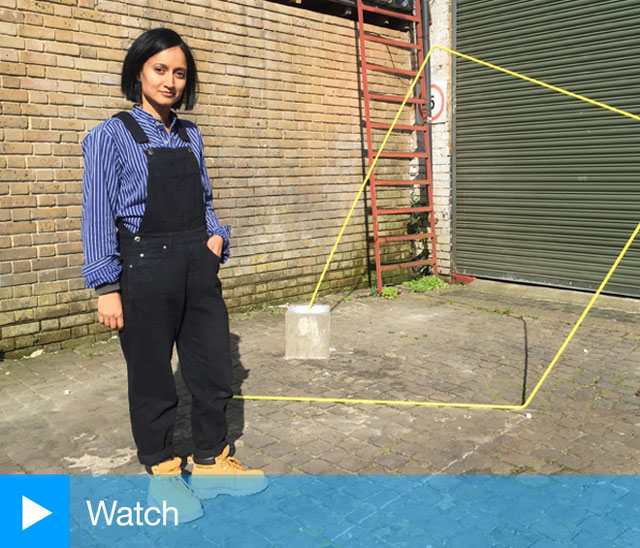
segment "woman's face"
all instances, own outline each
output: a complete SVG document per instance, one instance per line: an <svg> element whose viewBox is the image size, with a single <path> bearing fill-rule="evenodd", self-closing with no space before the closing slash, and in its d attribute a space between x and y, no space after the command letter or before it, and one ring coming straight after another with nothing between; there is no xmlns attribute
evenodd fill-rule
<svg viewBox="0 0 640 548"><path fill-rule="evenodd" d="M146 101L155 107L170 108L182 95L186 84L187 70L186 56L178 45L164 50L147 59L138 76L141 86L143 103Z"/></svg>

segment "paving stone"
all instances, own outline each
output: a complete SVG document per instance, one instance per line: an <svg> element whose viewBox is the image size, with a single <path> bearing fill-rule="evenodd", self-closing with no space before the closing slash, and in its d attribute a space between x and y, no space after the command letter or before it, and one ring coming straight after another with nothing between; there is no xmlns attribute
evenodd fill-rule
<svg viewBox="0 0 640 548"><path fill-rule="evenodd" d="M244 436L243 440L246 446L256 449L262 449L271 445L276 444L276 440L274 438L256 433L251 433Z"/></svg>
<svg viewBox="0 0 640 548"><path fill-rule="evenodd" d="M324 453L328 449L326 443L322 442L316 440L312 442L305 445L304 447L304 451L315 457L316 457Z"/></svg>
<svg viewBox="0 0 640 548"><path fill-rule="evenodd" d="M360 458L366 461L370 462L377 458L381 453L381 451L378 447L364 444L361 448L356 451L356 455Z"/></svg>
<svg viewBox="0 0 640 548"><path fill-rule="evenodd" d="M309 474L325 474L330 473L333 469L335 474L335 467L324 461L319 459L314 459L306 463L302 464L298 467L302 472Z"/></svg>
<svg viewBox="0 0 640 548"><path fill-rule="evenodd" d="M557 474L563 472L563 468L560 464L553 462L545 462L535 461L532 466L533 470L528 473L532 472L538 474Z"/></svg>
<svg viewBox="0 0 640 548"><path fill-rule="evenodd" d="M402 471L404 467L409 461L409 459L403 456L396 453L391 453L389 454L385 454L377 458L375 462L379 465L384 467L390 471Z"/></svg>
<svg viewBox="0 0 640 548"><path fill-rule="evenodd" d="M363 473L370 463L365 460L355 456L349 455L335 464L348 473Z"/></svg>
<svg viewBox="0 0 640 548"><path fill-rule="evenodd" d="M295 449L295 447L289 443L285 442L277 442L262 448L262 452L268 456L275 458L278 458L293 452Z"/></svg>
<svg viewBox="0 0 640 548"><path fill-rule="evenodd" d="M351 455L343 449L338 447L335 447L326 452L322 453L322 459L330 463L338 465L347 458Z"/></svg>
<svg viewBox="0 0 640 548"><path fill-rule="evenodd" d="M262 453L257 451L243 450L241 455L238 456L239 459L245 467L252 469L262 469L269 465L274 459Z"/></svg>
<svg viewBox="0 0 640 548"><path fill-rule="evenodd" d="M406 441L401 441L394 446L393 451L408 458L412 457L418 453L423 451L424 447L417 443Z"/></svg>

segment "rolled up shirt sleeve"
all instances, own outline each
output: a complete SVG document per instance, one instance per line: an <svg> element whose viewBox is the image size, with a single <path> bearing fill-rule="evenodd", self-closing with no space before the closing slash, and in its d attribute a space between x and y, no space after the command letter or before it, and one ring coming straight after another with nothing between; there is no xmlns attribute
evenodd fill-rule
<svg viewBox="0 0 640 548"><path fill-rule="evenodd" d="M117 158L114 140L103 123L92 129L82 141L82 149L84 164L81 232L84 255L84 264L82 272L87 287L92 288L107 288L112 291L118 289L121 270L115 223L115 208L119 183Z"/></svg>
<svg viewBox="0 0 640 548"><path fill-rule="evenodd" d="M230 252L230 225L222 225L218 219L212 204L212 186L209 178L204 155L204 143L200 131L198 131L199 141L199 160L201 168L202 181L204 192L205 210L207 230L208 236L218 235L223 238L223 248L221 262L224 263L229 258Z"/></svg>

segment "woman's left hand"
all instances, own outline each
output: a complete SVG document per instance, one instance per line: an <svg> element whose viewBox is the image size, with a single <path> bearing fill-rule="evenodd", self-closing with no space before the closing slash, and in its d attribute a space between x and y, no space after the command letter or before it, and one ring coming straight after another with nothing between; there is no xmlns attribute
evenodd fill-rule
<svg viewBox="0 0 640 548"><path fill-rule="evenodd" d="M212 235L207 241L207 247L215 254L220 258L222 257L222 252L224 241L222 237L218 235Z"/></svg>

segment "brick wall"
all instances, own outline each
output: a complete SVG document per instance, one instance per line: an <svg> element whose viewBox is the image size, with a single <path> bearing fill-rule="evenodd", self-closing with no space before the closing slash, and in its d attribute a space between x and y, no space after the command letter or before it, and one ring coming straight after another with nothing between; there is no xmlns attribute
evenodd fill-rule
<svg viewBox="0 0 640 548"><path fill-rule="evenodd" d="M357 25L351 21L262 0L156 0L151 8L146 0L0 0L0 24L2 125L0 129L0 214L2 219L0 289L1 352L8 357L24 355L37 348L53 349L112 335L96 322L94 291L86 289L80 272L83 261L80 238L82 161L80 142L87 131L114 113L131 107L119 90L121 64L129 44L144 30L165 25L178 31L194 51L200 75L199 100L193 112L178 114L197 123L204 135L207 164L214 188L214 205L221 221L232 226L232 257L220 272L228 305L232 310L266 302L303 301L309 298L340 227L367 169L362 152L366 147L357 58ZM365 207L358 206L326 277L324 292L368 284ZM372 62L409 68L408 55L377 43L368 50ZM407 178L408 163L380 165L378 177ZM379 85L403 87L408 80L385 76ZM397 247L386 250L390 260L405 257L409 250ZM407 224L402 218L384 230L403 234ZM409 196L396 192L381 199L406 204ZM382 35L406 40L405 33L374 27ZM398 137L388 147L408 151L407 139Z"/></svg>

